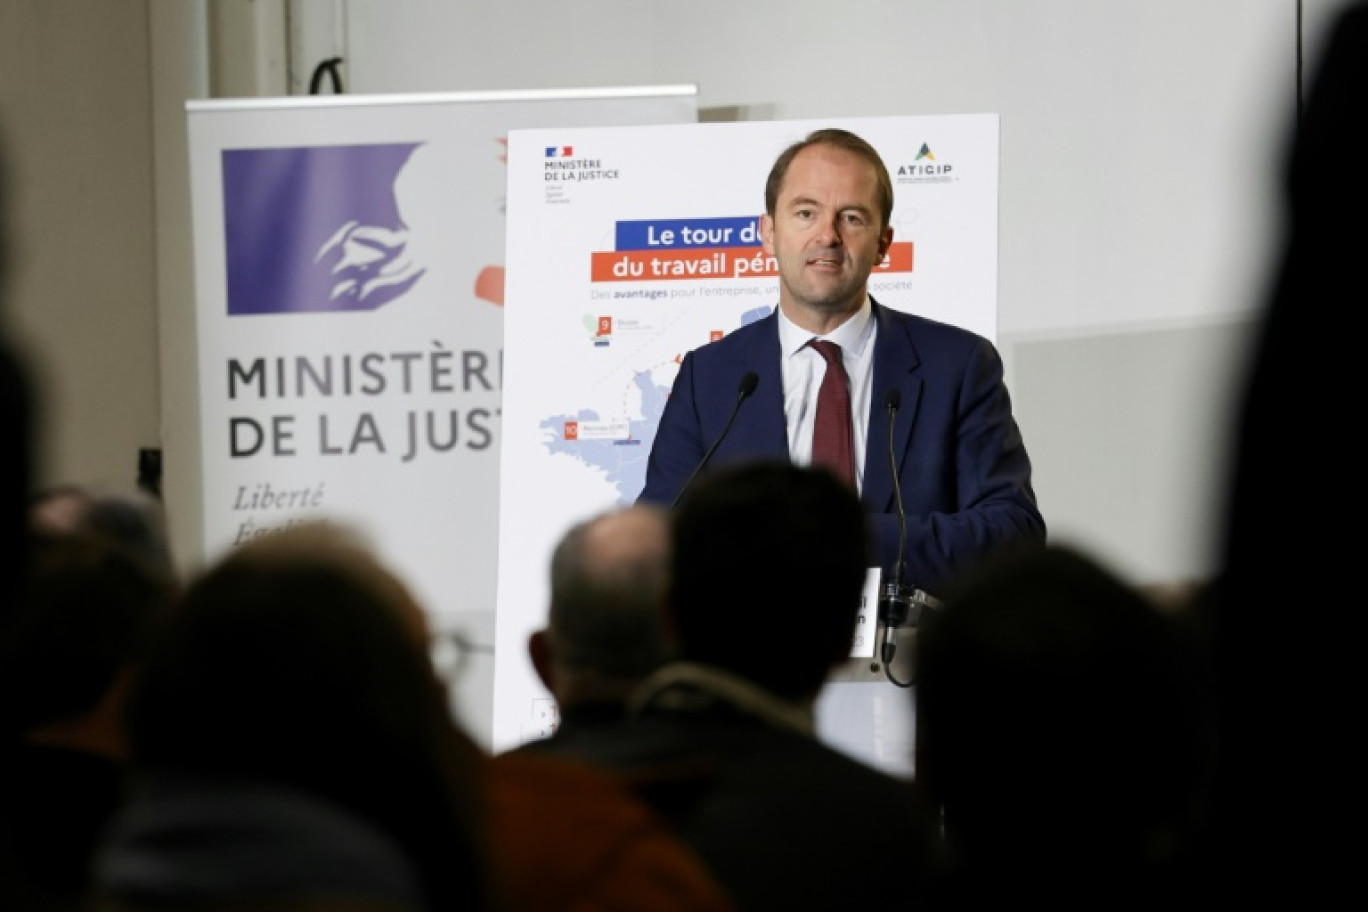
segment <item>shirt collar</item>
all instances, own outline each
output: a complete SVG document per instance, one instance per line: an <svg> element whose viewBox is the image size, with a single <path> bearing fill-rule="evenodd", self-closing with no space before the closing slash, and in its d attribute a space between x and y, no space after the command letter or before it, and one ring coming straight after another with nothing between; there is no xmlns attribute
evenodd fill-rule
<svg viewBox="0 0 1368 912"><path fill-rule="evenodd" d="M819 337L836 343L848 354L860 356L872 338L874 327L870 297L866 294L860 308L848 319L828 335ZM779 335L782 353L786 357L792 356L804 348L815 335L800 327L786 316L781 308L777 308Z"/></svg>

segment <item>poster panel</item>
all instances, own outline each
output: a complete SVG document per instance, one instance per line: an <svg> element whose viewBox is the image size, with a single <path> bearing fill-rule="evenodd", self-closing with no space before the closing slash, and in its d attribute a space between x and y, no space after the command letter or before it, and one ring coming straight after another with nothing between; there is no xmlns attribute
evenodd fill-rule
<svg viewBox="0 0 1368 912"><path fill-rule="evenodd" d="M696 86L393 96L333 96L188 103L195 264L203 551L208 562L244 542L320 515L356 524L414 591L440 631L457 633L474 645L456 691L457 709L478 740L490 739L504 356L506 135L514 128L695 122Z"/></svg>
<svg viewBox="0 0 1368 912"><path fill-rule="evenodd" d="M642 488L654 430L683 354L769 313L778 301L777 267L763 254L757 228L768 170L782 148L820 126L841 126L861 134L879 150L890 170L895 196L893 249L871 278L870 291L883 304L961 326L995 339L997 307L998 116L972 114L509 131L508 168L508 276L494 720L494 748L505 749L554 730L557 710L533 671L525 646L527 635L544 622L548 598L547 565L556 541L569 525L603 509L632 503Z"/></svg>

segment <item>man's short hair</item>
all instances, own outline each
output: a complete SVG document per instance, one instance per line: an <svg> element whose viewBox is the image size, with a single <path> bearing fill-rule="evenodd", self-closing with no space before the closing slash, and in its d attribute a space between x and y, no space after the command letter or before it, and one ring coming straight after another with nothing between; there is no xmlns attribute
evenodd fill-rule
<svg viewBox="0 0 1368 912"><path fill-rule="evenodd" d="M893 206L893 190L890 176L885 163L875 148L865 140L854 133L838 128L824 128L809 133L805 138L790 145L778 157L772 167L765 186L765 198L766 214L775 215L780 190L793 160L799 153L812 146L823 145L840 149L853 154L867 161L874 170L877 181L882 227L890 225Z"/></svg>
<svg viewBox="0 0 1368 912"><path fill-rule="evenodd" d="M826 469L763 461L716 469L689 490L676 512L669 603L683 659L711 664L750 679L774 693L790 699L809 698L818 692L834 664L849 654L869 559L869 527L857 494Z"/></svg>

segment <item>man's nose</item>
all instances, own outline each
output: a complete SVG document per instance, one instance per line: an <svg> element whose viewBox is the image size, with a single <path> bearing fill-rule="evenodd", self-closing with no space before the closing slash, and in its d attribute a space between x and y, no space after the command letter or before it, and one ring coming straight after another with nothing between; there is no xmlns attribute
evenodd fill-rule
<svg viewBox="0 0 1368 912"><path fill-rule="evenodd" d="M819 219L817 223L818 239L824 246L837 246L842 243L841 228L839 216Z"/></svg>

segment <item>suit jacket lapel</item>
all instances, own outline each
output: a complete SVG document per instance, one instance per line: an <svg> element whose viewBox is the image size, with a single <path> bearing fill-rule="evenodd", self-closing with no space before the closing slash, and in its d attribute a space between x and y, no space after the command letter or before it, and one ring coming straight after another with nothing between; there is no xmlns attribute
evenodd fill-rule
<svg viewBox="0 0 1368 912"><path fill-rule="evenodd" d="M877 324L872 379L870 419L868 423L862 498L870 510L884 512L895 509L893 480L889 470L888 415L885 403L889 391L897 389L901 397L893 428L893 452L900 476L906 459L921 392L921 381L917 374L920 359L905 322L890 310L872 300L873 314Z"/></svg>
<svg viewBox="0 0 1368 912"><path fill-rule="evenodd" d="M785 421L781 353L778 331L777 306L768 316L761 319L764 328L755 334L752 342L741 358L743 373L748 370L756 371L759 381L750 401L743 405L737 417L733 434L739 451L744 450L746 454L779 458L788 458L787 426Z"/></svg>

